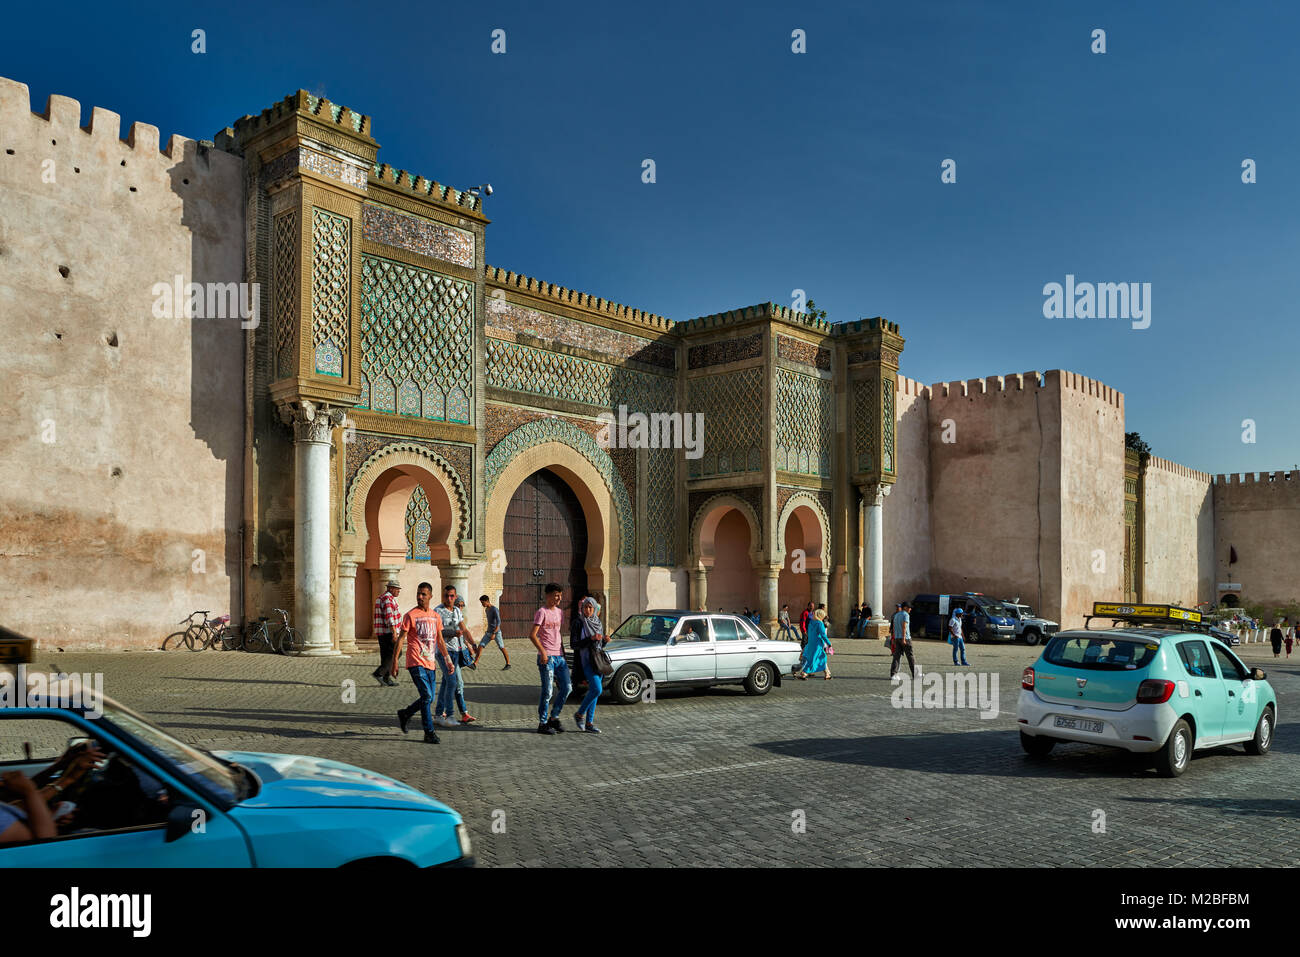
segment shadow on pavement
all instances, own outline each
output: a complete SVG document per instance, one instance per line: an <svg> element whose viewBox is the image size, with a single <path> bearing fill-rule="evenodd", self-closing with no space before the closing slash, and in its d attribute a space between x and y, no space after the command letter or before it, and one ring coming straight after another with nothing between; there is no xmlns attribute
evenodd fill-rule
<svg viewBox="0 0 1300 957"><path fill-rule="evenodd" d="M1231 814L1277 818L1285 817L1300 818L1300 800L1237 798L1173 798L1167 799L1126 797L1121 800L1137 803L1176 805L1209 809Z"/></svg>
<svg viewBox="0 0 1300 957"><path fill-rule="evenodd" d="M757 743L755 747L778 755L893 770L1022 778L1127 778L1156 777L1150 756L1094 746L1062 743L1045 759L1032 759L1023 753L1014 730L991 730L974 732L876 736L863 739L841 738L809 738ZM1249 757L1238 747L1196 753L1189 774L1197 773L1197 763Z"/></svg>

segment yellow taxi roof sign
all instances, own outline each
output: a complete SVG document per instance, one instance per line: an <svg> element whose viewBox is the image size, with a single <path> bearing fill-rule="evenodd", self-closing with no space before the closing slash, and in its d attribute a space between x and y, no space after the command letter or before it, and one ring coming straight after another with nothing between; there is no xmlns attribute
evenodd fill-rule
<svg viewBox="0 0 1300 957"><path fill-rule="evenodd" d="M34 643L33 639L27 638L0 638L0 665L8 665L27 664L31 662Z"/></svg>
<svg viewBox="0 0 1300 957"><path fill-rule="evenodd" d="M1109 602L1093 602L1093 617L1156 622L1199 624L1202 620L1202 612L1167 604L1129 604Z"/></svg>

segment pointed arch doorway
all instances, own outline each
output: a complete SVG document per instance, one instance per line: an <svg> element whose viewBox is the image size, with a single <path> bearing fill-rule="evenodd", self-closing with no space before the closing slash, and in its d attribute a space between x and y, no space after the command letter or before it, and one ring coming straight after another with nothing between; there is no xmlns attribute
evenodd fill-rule
<svg viewBox="0 0 1300 957"><path fill-rule="evenodd" d="M575 600L587 592L588 578L586 567L589 545L586 519L577 494L559 475L548 469L541 469L527 477L513 493L506 510L502 539L507 558L500 604L503 632L510 637L527 637L536 610L544 601L544 584L554 581L565 587L565 635Z"/></svg>

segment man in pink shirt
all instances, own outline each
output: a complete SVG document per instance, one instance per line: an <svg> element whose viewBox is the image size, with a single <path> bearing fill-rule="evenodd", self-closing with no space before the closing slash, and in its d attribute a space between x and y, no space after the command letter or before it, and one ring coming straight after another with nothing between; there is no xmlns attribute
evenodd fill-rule
<svg viewBox="0 0 1300 957"><path fill-rule="evenodd" d="M563 589L559 584L550 583L545 586L545 604L537 610L529 636L530 640L538 650L538 664L541 687L538 734L553 735L564 731L559 716L563 705L571 690L571 680L569 670L564 658L561 637L562 612L559 606L563 595Z"/></svg>

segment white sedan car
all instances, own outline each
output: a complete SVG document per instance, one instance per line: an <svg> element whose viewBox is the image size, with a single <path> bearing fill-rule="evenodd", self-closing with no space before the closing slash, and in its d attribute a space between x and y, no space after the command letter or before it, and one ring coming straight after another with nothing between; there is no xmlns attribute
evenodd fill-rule
<svg viewBox="0 0 1300 957"><path fill-rule="evenodd" d="M781 676L793 669L802 655L798 642L769 639L751 622L734 615L693 612L686 610L652 610L631 616L620 625L605 648L616 670L605 686L620 703L630 704L648 697L648 689L658 685L681 686L742 685L750 695L762 695L781 682Z"/></svg>

